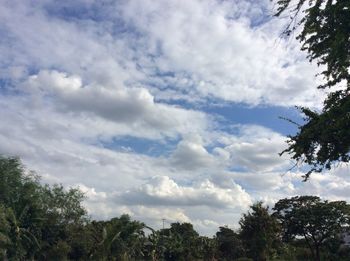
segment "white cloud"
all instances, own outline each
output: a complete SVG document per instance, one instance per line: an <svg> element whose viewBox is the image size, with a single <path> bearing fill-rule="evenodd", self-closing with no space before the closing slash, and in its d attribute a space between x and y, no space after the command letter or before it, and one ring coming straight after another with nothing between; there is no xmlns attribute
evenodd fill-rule
<svg viewBox="0 0 350 261"><path fill-rule="evenodd" d="M143 185L137 188L127 191L122 197L126 204L147 205L158 205L193 206L207 206L217 208L240 208L250 204L251 202L249 195L238 185L232 184L230 188L222 189L224 188L216 187L214 184L207 180L201 182L192 186L180 186L173 180L166 176L158 176L151 179L149 183Z"/></svg>
<svg viewBox="0 0 350 261"><path fill-rule="evenodd" d="M260 172L264 172L278 169L282 169L286 170L290 162L286 156L279 156L279 154L286 146L285 142L287 138L280 134L266 128L259 126L251 125L241 126L239 135L230 137L222 137L220 141L224 144L224 150L230 153L231 166L239 166L244 168L249 171Z"/></svg>
<svg viewBox="0 0 350 261"><path fill-rule="evenodd" d="M239 1L232 3L211 0L201 1L179 1L175 2L161 1L142 1L135 0L126 2L112 2L106 7L97 3L66 3L54 8L50 1L40 4L24 4L18 0L11 4L3 3L1 21L7 44L14 48L0 48L0 53L3 58L1 74L5 75L12 68L20 68L23 73L33 67L37 69L48 69L55 68L70 75L77 74L85 81L105 86L121 86L126 83L140 85L145 82L156 98L196 100L200 97L205 98L215 97L226 101L243 102L253 105L268 104L287 106L299 105L316 106L322 100L313 76L317 71L315 67L310 65L298 50L299 46L283 40L278 40L279 34L276 24L281 28L284 22L267 16L272 13L272 4L268 1L254 3ZM78 20L65 20L57 14L64 6L79 10L79 4L84 4L85 10L96 8L97 15L104 18L97 22L83 16ZM115 29L122 25L130 29L116 35ZM263 17L259 26L252 27L258 18ZM46 15L56 15L52 19Z"/></svg>
<svg viewBox="0 0 350 261"><path fill-rule="evenodd" d="M176 86L192 95L195 88L197 94L205 97L212 96L228 101L243 102L253 105L262 104L276 104L284 106L299 105L317 106L322 95L315 87L314 75L316 71L315 67L308 64L305 58L301 56L297 46L288 46L293 48L286 49L286 44L292 45L279 39L279 33L275 27L276 22L282 29L283 23L277 19L272 19L265 13L265 20L263 26L252 28L250 22L242 17L241 1L230 4L220 1L179 1L175 2L161 1L145 1L133 0L123 7L124 15L133 25L144 34L146 51L154 55L156 68L166 72L170 71L175 73L174 83L179 83L181 78L187 82L186 89L182 85ZM266 9L272 9L272 4L265 2L260 5L255 4L255 8ZM252 6L245 1L246 6ZM240 17L235 19L230 17Z"/></svg>
<svg viewBox="0 0 350 261"><path fill-rule="evenodd" d="M154 227L160 227L160 226L162 219L165 219L167 223L171 222L191 222L190 218L184 213L183 209L179 208L171 209L162 207L161 209L147 206L138 206L133 208L134 210L134 214L136 218L144 219L148 220L153 223L159 223Z"/></svg>
<svg viewBox="0 0 350 261"><path fill-rule="evenodd" d="M209 167L215 164L214 157L210 155L203 145L203 141L201 139L198 135L192 135L180 141L177 145L176 149L173 153L170 160L174 167L178 169L191 170L196 170L194 169Z"/></svg>
<svg viewBox="0 0 350 261"><path fill-rule="evenodd" d="M22 88L36 94L49 97L53 99L57 107L70 112L91 113L107 120L126 124L136 129L152 129L164 135L173 136L190 132L200 132L207 128L207 120L206 115L198 111L188 110L165 104L155 103L154 98L146 88L126 88L122 86L117 86L113 89L104 87L96 84L83 86L82 80L79 76L75 75L70 76L65 73L54 71L48 71L44 70L35 75L29 77L28 81L24 82Z"/></svg>

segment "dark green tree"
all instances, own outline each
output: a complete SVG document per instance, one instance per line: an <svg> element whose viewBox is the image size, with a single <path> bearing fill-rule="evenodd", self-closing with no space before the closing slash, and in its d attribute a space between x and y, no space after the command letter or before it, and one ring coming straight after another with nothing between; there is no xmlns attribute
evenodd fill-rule
<svg viewBox="0 0 350 261"><path fill-rule="evenodd" d="M12 158L0 157L0 203L3 207L4 211L3 215L6 219L7 224L10 226L10 230L8 234L9 243L7 246L6 253L7 257L11 258L20 259L31 258L39 251L40 247L39 241L40 235L40 226L43 222L43 218L44 212L41 206L40 185L37 176L30 172L26 173L26 172L18 158Z"/></svg>
<svg viewBox="0 0 350 261"><path fill-rule="evenodd" d="M82 205L83 195L78 189L71 189L65 190L62 186L56 185L51 187L47 185L41 185L37 176L31 172L26 170L18 158L4 157L0 157L0 204L1 208L4 212L0 214L0 231L4 236L2 241L5 242L6 249L0 251L9 259L20 260L41 259L50 260L60 257L65 260L72 249L73 236L76 226L84 226L87 221L86 216L86 212Z"/></svg>
<svg viewBox="0 0 350 261"><path fill-rule="evenodd" d="M297 196L287 199L280 199L275 205L273 209L275 211L273 215L279 220L283 230L283 240L286 242L290 242L297 237L303 237L307 246L310 250L315 261L321 261L321 249L328 243L336 241L339 242L339 237L344 228L349 227L350 215L350 205L343 201L333 201L335 202L322 201L319 197L313 196Z"/></svg>
<svg viewBox="0 0 350 261"><path fill-rule="evenodd" d="M218 257L222 260L233 260L244 256L244 249L243 244L238 234L236 233L231 229L227 227L220 227L218 232L216 234L217 247L218 253Z"/></svg>
<svg viewBox="0 0 350 261"><path fill-rule="evenodd" d="M258 202L251 206L251 210L246 214L244 214L239 223L241 228L240 235L242 240L248 256L254 259L254 261L263 261L268 260L275 255L280 243L280 227L275 217L271 216L269 213L268 207L263 207L262 202Z"/></svg>
<svg viewBox="0 0 350 261"><path fill-rule="evenodd" d="M11 242L10 236L11 226L9 220L8 222L9 209L7 209L4 205L0 204L0 259L3 260L7 257L7 252L10 246Z"/></svg>
<svg viewBox="0 0 350 261"><path fill-rule="evenodd" d="M333 162L349 162L350 142L350 31L350 0L299 0L295 1L289 0L277 0L278 7L276 17L288 12L291 20L283 34L289 35L299 27L301 27L301 31L297 38L302 44L302 50L307 51L309 60L315 61L325 69L321 72L325 81L319 88L331 88L337 86L335 90L331 91L325 100L322 111L317 111L304 107L299 108L304 115L304 123L299 125L297 134L289 137L287 149L281 153L290 153L292 158L300 163L305 163L311 166L304 177L306 181L312 172L320 172L326 169L331 169Z"/></svg>
<svg viewBox="0 0 350 261"><path fill-rule="evenodd" d="M205 236L200 236L198 240L197 241L200 247L199 251L200 255L204 261L211 261L216 260L217 250L217 242L214 238L210 238Z"/></svg>
<svg viewBox="0 0 350 261"><path fill-rule="evenodd" d="M74 235L79 228L83 229L83 224L87 221L86 216L86 211L81 204L84 198L83 193L77 189L73 188L68 190L64 189L62 185L54 185L51 187L47 185L43 185L41 188L42 203L41 201L45 221L41 226L42 250L42 254L45 258L50 259L55 256L61 255L68 256L72 250L71 245L73 242Z"/></svg>
<svg viewBox="0 0 350 261"><path fill-rule="evenodd" d="M201 249L200 240L199 234L195 231L191 223L183 223L175 222L177 223L172 223L170 228L161 230L160 235L163 241L161 242L165 245L164 258L167 261L176 261L174 260L182 261L180 260L187 261L196 260L202 257Z"/></svg>
<svg viewBox="0 0 350 261"><path fill-rule="evenodd" d="M94 253L90 256L94 259L105 260L142 260L144 256L145 243L147 239L145 235L145 224L140 222L131 220L129 215L123 215L119 218L112 218L111 220L103 222L99 222L103 226L98 230L103 233L100 238L102 239Z"/></svg>

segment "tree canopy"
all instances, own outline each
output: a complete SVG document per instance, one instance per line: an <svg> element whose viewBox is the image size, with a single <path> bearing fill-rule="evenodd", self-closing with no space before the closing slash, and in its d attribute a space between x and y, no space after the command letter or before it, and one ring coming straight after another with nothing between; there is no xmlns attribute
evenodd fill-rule
<svg viewBox="0 0 350 261"><path fill-rule="evenodd" d="M50 259L50 257L57 257L58 253L65 254L74 251L70 245L70 241L73 234L73 227L82 226L86 217L86 212L82 205L83 195L78 189L72 189L66 190L62 186L56 185L51 187L47 185L41 185L39 181L39 177L30 171L26 171L22 164L18 158L10 158L0 157L0 253L15 260L21 260L37 258L44 259Z"/></svg>
<svg viewBox="0 0 350 261"><path fill-rule="evenodd" d="M290 198L282 199L278 201L273 209L275 211L274 216L280 221L283 231L283 237L284 241L288 242L298 237L303 237L312 254L315 261L321 261L320 251L326 245L327 241L336 240L340 242L339 238L344 229L348 229L350 222L350 205L343 201L332 201L334 202L322 201L319 197L313 196L298 196Z"/></svg>
<svg viewBox="0 0 350 261"><path fill-rule="evenodd" d="M300 125L297 134L289 136L288 148L281 153L290 153L292 158L301 163L305 163L311 166L305 177L306 181L312 172L320 172L326 169L331 169L333 162L349 162L350 142L350 31L350 1L322 0L277 0L278 7L276 17L288 12L291 20L283 34L289 35L301 26L301 31L297 37L302 44L302 50L307 51L309 60L314 61L324 70L320 73L324 78L324 83L319 88L328 88L337 87L331 90L323 103L323 109L319 111L304 107L299 108L304 115L304 123Z"/></svg>
<svg viewBox="0 0 350 261"><path fill-rule="evenodd" d="M268 207L264 207L261 201L251 206L251 211L246 214L245 213L239 223L241 227L240 235L247 250L248 256L254 259L254 261L263 261L267 260L272 257L275 253L278 246L279 240L279 233L280 229L276 219L269 214Z"/></svg>
<svg viewBox="0 0 350 261"><path fill-rule="evenodd" d="M240 238L240 235L231 229L227 227L220 227L218 233L217 231L216 236L218 247L218 256L224 260L233 260L242 256L244 256L245 252L242 241Z"/></svg>

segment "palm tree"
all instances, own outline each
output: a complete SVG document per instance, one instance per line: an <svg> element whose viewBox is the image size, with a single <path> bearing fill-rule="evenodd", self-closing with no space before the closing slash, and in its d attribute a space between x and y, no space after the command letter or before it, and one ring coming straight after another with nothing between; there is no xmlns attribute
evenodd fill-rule
<svg viewBox="0 0 350 261"><path fill-rule="evenodd" d="M7 248L9 247L10 243L11 242L9 237L10 229L10 225L7 219L7 211L8 211L4 206L0 204L0 259L5 260L7 259Z"/></svg>
<svg viewBox="0 0 350 261"><path fill-rule="evenodd" d="M35 252L40 249L40 245L36 237L29 226L24 226L23 221L28 211L28 207L24 207L18 218L15 213L11 208L7 208L5 212L6 218L10 228L8 236L9 240L8 251L8 257L13 257L14 259L23 260L28 258L33 260Z"/></svg>
<svg viewBox="0 0 350 261"><path fill-rule="evenodd" d="M135 221L131 221L129 215L123 215L119 218L114 218L109 221L105 222L105 225L102 230L102 239L99 243L97 248L95 252L92 256L95 258L99 258L102 260L119 260L123 261L130 260L139 260L143 258L145 254L144 251L144 246L147 241L144 230L147 226L141 222Z"/></svg>

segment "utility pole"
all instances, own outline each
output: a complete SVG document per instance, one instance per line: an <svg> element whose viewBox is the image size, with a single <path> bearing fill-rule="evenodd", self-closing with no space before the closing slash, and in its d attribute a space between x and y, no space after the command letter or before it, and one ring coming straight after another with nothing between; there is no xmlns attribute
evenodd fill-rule
<svg viewBox="0 0 350 261"><path fill-rule="evenodd" d="M163 218L162 221L163 231L165 226L165 220L167 219Z"/></svg>

